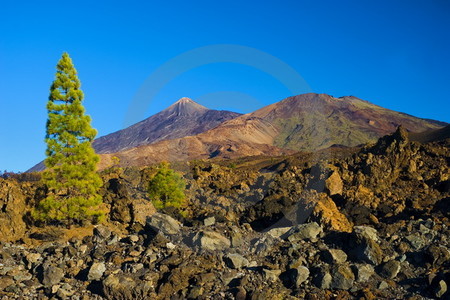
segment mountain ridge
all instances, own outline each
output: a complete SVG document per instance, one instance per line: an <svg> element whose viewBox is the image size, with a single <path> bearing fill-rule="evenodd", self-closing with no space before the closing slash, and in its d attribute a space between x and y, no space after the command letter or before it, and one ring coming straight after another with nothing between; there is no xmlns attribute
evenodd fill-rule
<svg viewBox="0 0 450 300"><path fill-rule="evenodd" d="M119 157L121 166L140 165L147 165L164 161L182 161L196 159L223 158L232 158L263 155L269 156L291 154L297 152L310 152L328 148L338 145L342 147L353 147L377 140L380 137L394 132L400 124L411 133L432 132L441 129L444 122L419 118L403 113L390 110L353 96L334 97L326 94L309 93L286 98L244 115L227 111L211 110L186 97L180 99L162 111L144 120L124 129L99 138L92 144L101 157L99 169L103 169L113 164L113 157ZM38 171L45 168L42 163L29 170Z"/></svg>
<svg viewBox="0 0 450 300"><path fill-rule="evenodd" d="M141 146L147 145L161 141L174 139L198 134L213 128L228 120L235 118L242 114L224 110L215 110L207 108L186 97L182 97L177 101L163 110L141 121L126 128L100 137L94 140L93 146L97 153L101 155L110 153L121 152ZM41 171L46 168L43 161L28 170L27 172Z"/></svg>
<svg viewBox="0 0 450 300"><path fill-rule="evenodd" d="M209 109L199 104L187 97L183 97L173 104L160 112L151 116L146 119L119 131L100 137L93 142L93 146L97 153L108 153L122 151L143 145L155 143L162 140L179 138L186 136L195 135L213 128L225 121L236 117L242 114L223 110L215 110Z"/></svg>
<svg viewBox="0 0 450 300"><path fill-rule="evenodd" d="M254 112L253 116L260 117L272 123L281 132L275 141L275 146L302 151L313 151L329 147L334 144L343 144L349 146L354 146L375 140L384 135L392 133L400 125L404 125L409 131L416 132L440 128L441 122L437 121L433 122L384 108L353 96L347 96L336 98L326 94L309 93L286 98L281 101L268 106Z"/></svg>
<svg viewBox="0 0 450 300"><path fill-rule="evenodd" d="M109 164L113 155L119 157L124 165L142 165L156 163L163 160L174 161L197 159L205 159L214 157L223 158L235 158L241 156L270 155L280 155L298 152L309 152L327 148L337 145L352 147L375 141L380 137L394 132L400 124L409 131L418 132L439 129L438 121L432 122L387 109L353 96L346 96L337 98L324 94L309 93L287 98L254 111L226 121L214 128L197 135L175 139L167 140L102 157L102 166Z"/></svg>

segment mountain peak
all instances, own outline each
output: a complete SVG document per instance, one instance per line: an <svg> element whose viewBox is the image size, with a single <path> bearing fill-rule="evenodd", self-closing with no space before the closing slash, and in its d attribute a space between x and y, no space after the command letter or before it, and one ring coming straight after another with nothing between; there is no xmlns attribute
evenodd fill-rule
<svg viewBox="0 0 450 300"><path fill-rule="evenodd" d="M181 98L173 104L182 103L194 103L196 102L191 99L191 98L185 97L183 97Z"/></svg>
<svg viewBox="0 0 450 300"><path fill-rule="evenodd" d="M182 97L177 101L173 104L164 110L162 111L164 112L172 114L181 115L191 115L196 114L203 113L209 110L209 109L197 103L191 99L187 97Z"/></svg>

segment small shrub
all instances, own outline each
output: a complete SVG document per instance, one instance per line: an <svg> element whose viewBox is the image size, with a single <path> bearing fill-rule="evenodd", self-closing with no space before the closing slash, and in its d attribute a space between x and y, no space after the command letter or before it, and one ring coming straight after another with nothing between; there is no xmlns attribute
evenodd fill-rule
<svg viewBox="0 0 450 300"><path fill-rule="evenodd" d="M186 185L185 181L181 175L173 170L168 163L161 163L158 167L157 173L152 178L149 183L148 189L149 197L151 198L154 205L156 209L162 209L170 207L179 208L184 204L186 196L184 192Z"/></svg>

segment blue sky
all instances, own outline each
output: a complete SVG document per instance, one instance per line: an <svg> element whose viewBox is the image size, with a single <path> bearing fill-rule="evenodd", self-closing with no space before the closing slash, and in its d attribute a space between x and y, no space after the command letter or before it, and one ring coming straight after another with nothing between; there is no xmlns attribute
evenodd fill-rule
<svg viewBox="0 0 450 300"><path fill-rule="evenodd" d="M93 119L93 126L103 135L121 129L126 123L125 117L134 101L144 101L141 111L142 116L149 116L164 108L181 97L188 96L209 107L247 112L292 95L292 91L272 73L234 61L220 61L202 65L202 57L198 58L198 66L187 70L171 80L150 99L138 92L147 85L149 76L174 58L194 49L215 45L235 45L249 47L257 53L265 53L283 62L300 74L313 92L326 93L336 96L354 95L384 107L422 117L449 122L450 68L450 0L340 1L166 1L4 1L0 13L0 108L3 124L0 128L0 170L24 171L44 158L45 145L44 140L48 91L55 72L55 66L63 51L69 52L78 71L85 97L85 107Z"/></svg>

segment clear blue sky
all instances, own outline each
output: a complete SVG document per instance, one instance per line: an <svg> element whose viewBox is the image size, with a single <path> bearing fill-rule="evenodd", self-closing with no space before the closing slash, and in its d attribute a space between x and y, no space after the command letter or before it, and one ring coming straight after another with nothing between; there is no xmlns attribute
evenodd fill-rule
<svg viewBox="0 0 450 300"><path fill-rule="evenodd" d="M85 96L85 106L101 136L123 128L125 115L138 91L146 80L156 69L177 56L195 48L218 44L227 44L247 46L274 56L295 69L309 85L313 92L326 93L336 96L354 95L382 106L421 117L449 122L450 68L450 0L333 1L165 1L4 1L0 5L0 109L2 120L0 128L0 170L24 171L44 158L44 140L48 91L55 72L55 66L63 51L68 51L77 68ZM246 112L291 96L291 92L272 75L246 65L230 62L217 62L188 70L165 85L150 102L144 113L148 116L162 109L183 96L188 96L212 108L226 108Z"/></svg>

